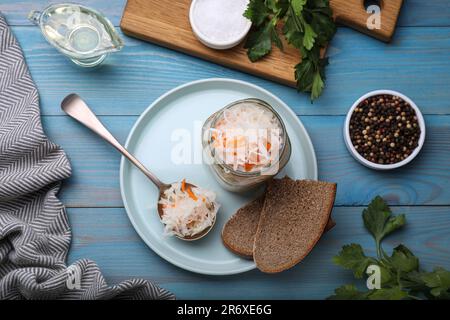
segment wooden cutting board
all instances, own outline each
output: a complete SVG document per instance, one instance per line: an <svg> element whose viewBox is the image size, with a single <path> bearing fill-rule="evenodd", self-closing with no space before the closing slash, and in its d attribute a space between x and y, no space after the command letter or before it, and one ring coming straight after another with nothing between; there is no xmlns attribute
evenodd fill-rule
<svg viewBox="0 0 450 320"><path fill-rule="evenodd" d="M275 46L270 55L254 63L250 62L243 47L243 43L231 49L222 51L209 48L200 43L192 32L189 20L189 9L191 0L128 0L120 25L123 32L128 35L148 41L211 61L222 65L249 73L290 86L295 86L293 67L300 61L299 52L285 43L283 53ZM381 29L369 30L365 24L370 14L366 13L365 4L378 1L352 0L329 0L332 8L337 22L341 23L382 40L389 41L393 34L403 0L380 0L381 4Z"/></svg>

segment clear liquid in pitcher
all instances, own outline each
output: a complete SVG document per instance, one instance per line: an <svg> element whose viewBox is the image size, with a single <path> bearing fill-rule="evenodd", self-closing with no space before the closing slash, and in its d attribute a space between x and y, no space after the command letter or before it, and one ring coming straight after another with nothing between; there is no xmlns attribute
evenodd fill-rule
<svg viewBox="0 0 450 320"><path fill-rule="evenodd" d="M108 53L118 51L123 47L123 43L113 26L108 19L95 10L81 5L69 3L51 5L41 12L37 11L32 11L29 15L29 19L41 28L42 33L49 43L56 47L61 52L67 56L78 65L86 67L92 67L101 63L105 58Z"/></svg>

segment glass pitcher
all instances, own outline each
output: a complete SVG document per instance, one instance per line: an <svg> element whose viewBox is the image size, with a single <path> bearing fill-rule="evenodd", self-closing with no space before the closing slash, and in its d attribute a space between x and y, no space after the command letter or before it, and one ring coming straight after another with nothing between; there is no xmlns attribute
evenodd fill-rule
<svg viewBox="0 0 450 320"><path fill-rule="evenodd" d="M30 21L39 26L43 34L47 41L76 64L83 67L93 67L101 64L109 53L118 51L122 49L124 45L122 40L109 20L97 11L79 4L71 3L62 3L60 4L53 4L47 7L42 11L31 11L28 17Z"/></svg>

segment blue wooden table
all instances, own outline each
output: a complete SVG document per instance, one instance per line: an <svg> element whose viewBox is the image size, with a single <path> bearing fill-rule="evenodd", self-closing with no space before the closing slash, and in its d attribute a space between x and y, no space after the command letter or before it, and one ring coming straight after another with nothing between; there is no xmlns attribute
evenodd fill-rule
<svg viewBox="0 0 450 320"><path fill-rule="evenodd" d="M100 70L88 71L76 67L55 51L26 19L29 10L43 8L49 2L42 0L11 0L0 2L0 9L6 17L23 49L32 75L40 92L43 123L47 134L65 149L73 167L72 177L65 182L60 197L67 206L73 233L69 262L82 258L91 258L100 265L108 281L113 283L132 277L149 279L174 292L178 298L326 298L337 286L354 281L351 274L333 265L331 259L344 243L359 242L373 255L373 243L362 225L361 210L377 193L386 198L396 213L406 213L408 221L406 228L386 240L387 249L402 242L418 255L426 269L438 265L450 269L450 2L446 0L406 0L393 41L388 45L346 28L340 28L328 51L331 63L327 70L327 83L324 95L312 105L305 95L300 95L293 89L128 37L123 35L126 45L123 51L110 57ZM71 91L82 95L122 143L140 113L154 100L166 91L186 82L211 77L228 77L248 81L271 91L287 103L300 117L310 134L317 153L320 179L338 182L338 191L333 216L338 225L323 237L319 244L301 264L283 274L269 275L256 271L234 276L218 277L197 275L172 266L154 253L142 242L132 227L123 208L119 187L119 156L117 152L61 112L59 106L61 99ZM409 96L418 104L425 116L427 128L427 140L418 158L407 167L391 172L378 172L367 169L356 163L345 148L341 132L346 111L357 98L368 91L381 88L397 90ZM103 11L118 27L125 0L79 1Z"/></svg>

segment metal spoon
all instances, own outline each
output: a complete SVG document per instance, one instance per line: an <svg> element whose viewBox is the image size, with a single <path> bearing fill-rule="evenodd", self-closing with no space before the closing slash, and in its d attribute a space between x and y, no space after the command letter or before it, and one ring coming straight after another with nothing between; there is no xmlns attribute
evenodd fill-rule
<svg viewBox="0 0 450 320"><path fill-rule="evenodd" d="M64 112L90 129L114 147L149 178L152 183L159 189L158 208L158 213L161 220L164 213L162 205L159 204L159 200L164 197L164 191L171 187L171 184L164 183L151 172L119 143L114 137L104 126L83 100L76 94L70 94L65 97L61 103L61 107ZM190 236L181 237L177 235L178 238L183 240L190 241L198 240L208 234L214 225L216 220L214 219L213 224L197 234ZM195 185L186 182L186 185L191 188L195 188Z"/></svg>

